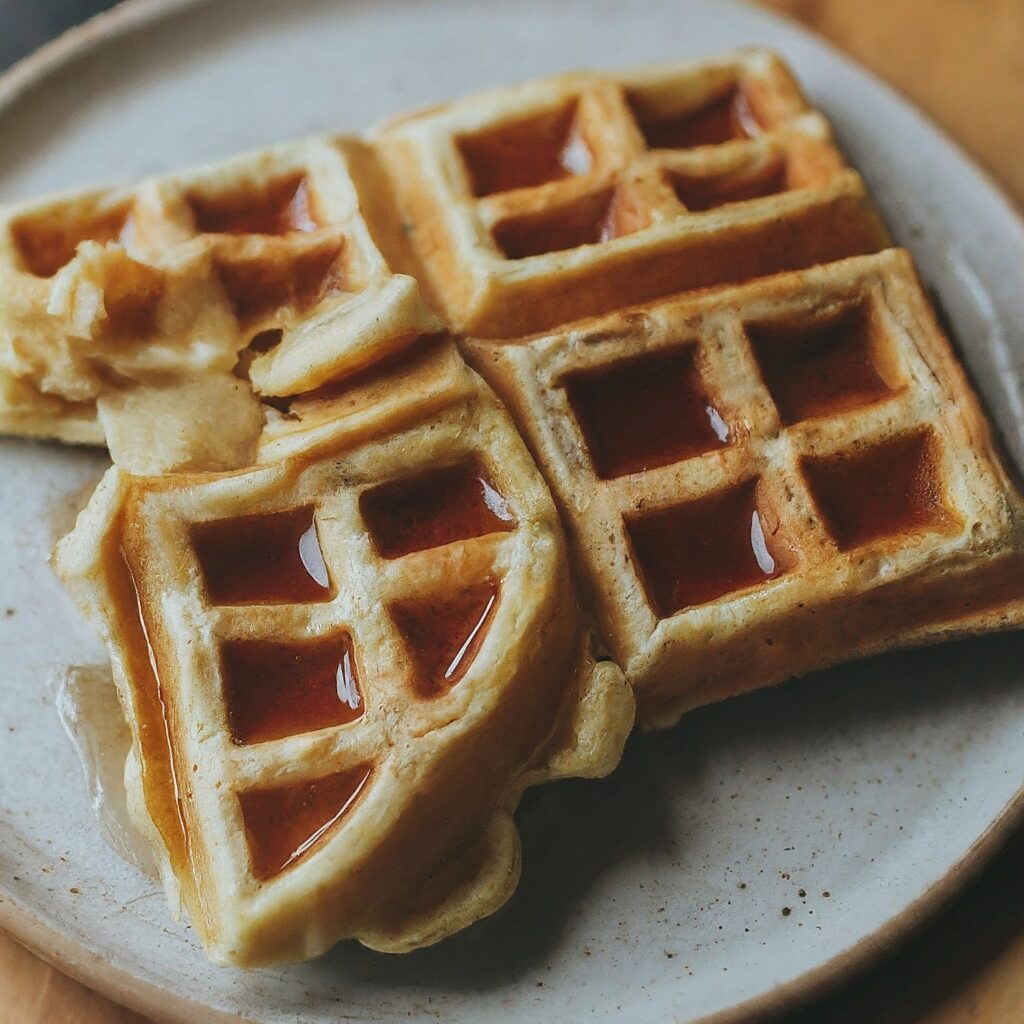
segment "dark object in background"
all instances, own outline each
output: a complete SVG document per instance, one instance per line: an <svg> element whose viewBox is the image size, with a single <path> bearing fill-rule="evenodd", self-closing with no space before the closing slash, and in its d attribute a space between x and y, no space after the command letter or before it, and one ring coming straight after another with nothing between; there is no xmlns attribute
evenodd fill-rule
<svg viewBox="0 0 1024 1024"><path fill-rule="evenodd" d="M85 20L95 14L115 5L115 0L0 0L0 71L73 25Z"/></svg>

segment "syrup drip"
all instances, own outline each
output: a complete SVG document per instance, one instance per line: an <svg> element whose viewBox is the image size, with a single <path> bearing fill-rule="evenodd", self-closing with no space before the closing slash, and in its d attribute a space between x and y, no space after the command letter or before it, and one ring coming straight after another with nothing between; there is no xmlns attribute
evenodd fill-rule
<svg viewBox="0 0 1024 1024"><path fill-rule="evenodd" d="M363 701L356 675L350 637L344 634L327 639L296 644L283 644L254 640L230 640L222 645L221 654L229 725L234 742L241 745L261 742L349 723L363 715Z"/></svg>
<svg viewBox="0 0 1024 1024"><path fill-rule="evenodd" d="M863 305L855 305L821 324L805 327L770 324L749 324L746 329L755 351L766 384L785 423L791 424L810 418L868 405L895 393L896 372L886 366L881 347L884 340L873 327L870 310Z"/></svg>
<svg viewBox="0 0 1024 1024"><path fill-rule="evenodd" d="M744 90L738 86L698 109L676 117L646 122L640 118L641 128L648 146L653 149L686 149L709 145L717 145L740 139L753 138L761 132L762 128Z"/></svg>
<svg viewBox="0 0 1024 1024"><path fill-rule="evenodd" d="M457 541L514 529L515 519L505 499L492 485L481 467L475 463L466 463L383 484L362 494L360 501L360 509L378 551L384 558L396 558L415 551L438 547Z"/></svg>
<svg viewBox="0 0 1024 1024"><path fill-rule="evenodd" d="M666 618L678 612L773 579L789 571L795 560L792 552L783 541L769 511L757 507L757 481L752 481L718 495L627 521L627 530L651 603L659 617Z"/></svg>
<svg viewBox="0 0 1024 1024"><path fill-rule="evenodd" d="M486 635L495 611L498 598L498 585L489 581L464 591L449 601L410 601L393 605L390 611L403 637L413 654L417 670L414 685L417 695L425 699L437 697L447 692L461 680L472 664Z"/></svg>
<svg viewBox="0 0 1024 1024"><path fill-rule="evenodd" d="M295 232L308 232L316 230L319 225L312 211L307 179L303 176L294 176L268 185L264 189L236 196L210 197L194 194L189 197L197 230L204 233L281 235Z"/></svg>
<svg viewBox="0 0 1024 1024"><path fill-rule="evenodd" d="M264 880L277 875L324 842L351 810L364 790L372 772L372 765L363 765L351 770L337 773L308 783L238 793L255 878Z"/></svg>
<svg viewBox="0 0 1024 1024"><path fill-rule="evenodd" d="M879 539L929 531L948 532L959 526L959 521L945 503L940 474L937 441L928 430L885 442L855 454L804 460L803 470L830 533L841 550L849 550Z"/></svg>
<svg viewBox="0 0 1024 1024"><path fill-rule="evenodd" d="M312 505L284 512L212 521L193 526L192 541L204 580L208 599L214 605L236 605L302 603L325 601L331 596L330 580L318 540Z"/></svg>
<svg viewBox="0 0 1024 1024"><path fill-rule="evenodd" d="M122 206L91 218L74 220L61 217L60 211L36 218L27 218L13 223L11 228L12 236L25 268L35 276L45 278L52 277L75 256L78 245L84 241L94 241L101 244L115 242L124 245L129 243L134 233L134 220L130 206Z"/></svg>
<svg viewBox="0 0 1024 1024"><path fill-rule="evenodd" d="M465 136L459 141L460 149L469 173L474 195L478 197L558 180L569 176L589 173L593 164L593 154L582 132L575 103L554 112L549 112L488 132Z"/></svg>
<svg viewBox="0 0 1024 1024"><path fill-rule="evenodd" d="M728 426L706 392L694 362L695 349L691 346L681 350L646 356L595 371L587 371L567 377L565 384L571 406L585 438L597 474L605 479L666 465L727 445L729 438Z"/></svg>

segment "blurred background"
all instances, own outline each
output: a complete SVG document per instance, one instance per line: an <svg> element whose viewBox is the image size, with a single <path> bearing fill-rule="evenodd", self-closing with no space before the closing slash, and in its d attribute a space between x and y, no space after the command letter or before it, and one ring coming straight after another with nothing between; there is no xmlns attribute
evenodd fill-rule
<svg viewBox="0 0 1024 1024"><path fill-rule="evenodd" d="M102 10L114 6L115 0L0 0L0 68L4 68L57 34Z"/></svg>

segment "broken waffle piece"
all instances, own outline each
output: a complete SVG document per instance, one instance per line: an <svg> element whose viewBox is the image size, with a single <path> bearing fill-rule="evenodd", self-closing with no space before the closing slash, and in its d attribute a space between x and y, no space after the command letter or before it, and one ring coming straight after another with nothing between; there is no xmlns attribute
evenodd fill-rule
<svg viewBox="0 0 1024 1024"><path fill-rule="evenodd" d="M312 139L243 156L221 163L141 182L136 187L62 196L0 209L0 367L41 396L32 432L83 437L56 416L48 432L40 421L47 396L72 404L82 413L104 395L220 377L224 385L238 366L249 371L256 392L271 396L294 395L363 369L442 325L410 277L394 273L373 240L362 207L375 208L375 164L365 145L355 140ZM172 467L221 468L218 460L201 467L199 454ZM13 412L0 420L14 430L25 418ZM169 430L187 429L184 415Z"/></svg>
<svg viewBox="0 0 1024 1024"><path fill-rule="evenodd" d="M667 726L691 708L828 665L889 648L1024 624L1024 500L996 450L990 426L927 302L907 253L888 250L700 296L651 303L511 343L467 341L465 351L510 407L562 509L584 589L591 598L606 641L636 689L639 720L647 726Z"/></svg>
<svg viewBox="0 0 1024 1024"><path fill-rule="evenodd" d="M563 536L551 498L506 413L448 342L386 374L388 402L375 404L372 380L355 396L323 397L338 413L312 417L275 441L269 460L243 471L144 477L112 468L54 558L59 575L104 632L133 741L126 774L132 813L159 853L168 892L178 893L212 958L225 963L252 965L307 959L349 936L379 950L402 951L437 941L496 909L512 892L519 874L519 842L511 815L525 786L559 776L602 775L614 767L632 722L632 693L614 663L596 660L574 593ZM421 392L426 379L435 381L429 400Z"/></svg>

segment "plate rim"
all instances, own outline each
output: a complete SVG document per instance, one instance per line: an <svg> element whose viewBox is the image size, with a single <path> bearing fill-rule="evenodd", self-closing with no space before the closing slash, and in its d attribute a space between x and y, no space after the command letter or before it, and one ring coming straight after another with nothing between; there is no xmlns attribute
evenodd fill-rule
<svg viewBox="0 0 1024 1024"><path fill-rule="evenodd" d="M798 1008L875 966L894 944L905 940L980 873L1024 820L1024 780L1014 794L956 862L924 892L879 927L820 964L747 1000L695 1020L692 1024L734 1024ZM101 952L45 923L7 889L0 878L0 929L52 967L110 1000L164 1024L226 1024L247 1021L245 1017L225 1013L144 980L103 960ZM145 27L182 10L211 4L215 0L120 0L112 7L74 26L19 60L0 75L0 117L11 104L68 63L137 28ZM745 0L730 0L735 6L752 8L766 18L784 22L790 30L810 37L837 61L851 66L885 92L888 102L899 107L944 143L990 192L1024 236L1024 213L1003 185L947 131L893 85L791 15Z"/></svg>

